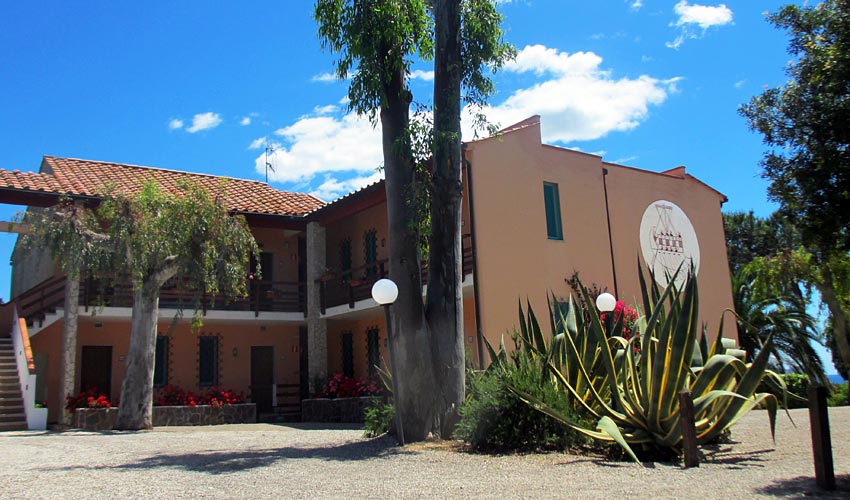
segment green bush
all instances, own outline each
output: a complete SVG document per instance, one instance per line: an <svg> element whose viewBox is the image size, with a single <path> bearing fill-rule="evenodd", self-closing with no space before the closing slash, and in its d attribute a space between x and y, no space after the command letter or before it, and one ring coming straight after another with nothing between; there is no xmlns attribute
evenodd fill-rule
<svg viewBox="0 0 850 500"><path fill-rule="evenodd" d="M374 398L372 402L366 408L364 414L364 437L369 438L380 436L391 431L394 433L393 424L395 416L393 405L379 398Z"/></svg>
<svg viewBox="0 0 850 500"><path fill-rule="evenodd" d="M580 434L532 408L509 390L508 386L520 387L560 411L574 415L572 406L564 392L559 391L549 376L544 377L542 368L524 358L504 372L493 370L469 373L467 378L468 386L467 401L460 410L461 419L455 429L454 437L466 441L474 452L526 452L546 450L563 450L585 444L588 440Z"/></svg>
<svg viewBox="0 0 850 500"><path fill-rule="evenodd" d="M850 401L848 399L848 390L850 390L850 383L846 382L839 384L832 384L831 392L828 398L828 406L832 407L835 406L846 406L850 405Z"/></svg>

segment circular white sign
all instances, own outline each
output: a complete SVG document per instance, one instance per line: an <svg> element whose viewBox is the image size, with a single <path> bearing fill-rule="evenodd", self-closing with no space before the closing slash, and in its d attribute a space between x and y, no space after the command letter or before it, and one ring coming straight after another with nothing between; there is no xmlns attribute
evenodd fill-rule
<svg viewBox="0 0 850 500"><path fill-rule="evenodd" d="M682 286L692 266L695 274L699 271L700 256L699 245L696 233L689 219L682 209L672 202L665 200L657 200L650 204L644 212L640 227L640 243L644 260L654 274L656 282L664 288L669 284L668 278L679 270L675 283L678 288Z"/></svg>

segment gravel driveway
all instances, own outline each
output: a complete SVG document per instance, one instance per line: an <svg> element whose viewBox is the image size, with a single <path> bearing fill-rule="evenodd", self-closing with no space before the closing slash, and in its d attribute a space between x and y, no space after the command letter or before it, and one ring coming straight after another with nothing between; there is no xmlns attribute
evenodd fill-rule
<svg viewBox="0 0 850 500"><path fill-rule="evenodd" d="M707 452L701 467L686 470L677 465L649 463L642 468L632 463L609 462L599 458L554 454L511 456L484 456L458 452L445 445L426 444L398 448L390 438L363 440L359 429L348 426L327 428L257 424L204 427L175 427L135 433L51 432L0 432L0 498L502 498L609 498L648 499L802 498L821 495L825 498L850 498L850 445L846 436L850 425L850 406L831 410L834 456L839 492L821 493L815 487L807 411L792 410L796 429L783 414L779 420L776 445L771 441L765 412L753 412L733 428L733 443Z"/></svg>

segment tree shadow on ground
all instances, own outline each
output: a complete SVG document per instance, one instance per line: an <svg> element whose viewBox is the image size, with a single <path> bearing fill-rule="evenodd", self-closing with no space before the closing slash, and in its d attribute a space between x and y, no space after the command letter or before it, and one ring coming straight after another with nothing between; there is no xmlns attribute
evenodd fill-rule
<svg viewBox="0 0 850 500"><path fill-rule="evenodd" d="M161 454L139 459L137 461L106 467L111 469L124 470L180 469L186 471L217 475L270 466L277 462L288 460L308 460L313 459L331 461L354 461L389 458L395 456L417 453L399 448L392 438L385 437L370 440L356 441L335 445L315 447L288 447L268 449L229 451L202 451L190 453ZM52 470L103 469L103 466L69 466L49 469Z"/></svg>
<svg viewBox="0 0 850 500"><path fill-rule="evenodd" d="M793 499L821 498L830 499L845 499L850 497L850 474L836 475L836 489L831 491L824 490L818 487L814 476L809 477L801 476L789 479L783 479L776 481L772 484L762 487L756 490L759 493L779 497Z"/></svg>
<svg viewBox="0 0 850 500"><path fill-rule="evenodd" d="M767 461L766 455L773 452L773 449L754 450L742 451L736 451L734 447L728 447L715 446L704 448L701 453L700 462L714 464L722 465L731 470L757 467L762 469Z"/></svg>

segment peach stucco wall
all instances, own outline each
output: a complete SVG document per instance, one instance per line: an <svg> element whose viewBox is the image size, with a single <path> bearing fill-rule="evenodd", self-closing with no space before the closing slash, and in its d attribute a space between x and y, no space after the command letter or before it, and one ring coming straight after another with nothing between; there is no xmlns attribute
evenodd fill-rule
<svg viewBox="0 0 850 500"><path fill-rule="evenodd" d="M517 301L529 299L539 315L547 312L547 292L564 298L571 292L566 280L577 270L586 285L594 284L613 292L613 276L608 236L603 183L603 167L608 168L608 191L615 260L620 299L632 303L640 296L636 265L640 253L639 230L642 214L651 201L666 199L679 205L691 220L698 235L702 262L699 273L701 320L708 323L710 332L715 330L722 310L732 306L731 291L720 207L723 196L691 179L684 179L602 163L600 157L541 144L539 122L504 134L501 138L479 141L468 145L465 155L471 165L475 231L478 267L477 272L481 326L484 336L494 344L504 335L506 339L517 323ZM548 240L543 191L543 182L558 183L564 240ZM735 335L730 321L725 334Z"/></svg>
<svg viewBox="0 0 850 500"><path fill-rule="evenodd" d="M368 375L367 356L367 330L377 326L379 330L379 344L382 366L389 364L390 358L386 343L386 335L385 322L383 310L375 308L367 317L348 320L344 319L328 320L328 375L343 371L342 355L342 337L344 333L351 332L353 336L353 359L354 377L359 378L364 378ZM464 300L464 345L474 364L477 364L477 346L475 330L475 316L474 301L471 297Z"/></svg>
<svg viewBox="0 0 850 500"><path fill-rule="evenodd" d="M177 324L171 331L171 321L160 321L159 326L159 335L170 335L168 371L168 383L196 392L203 389L198 386L198 336L219 336L219 386L249 394L252 346L273 346L275 383L282 384L297 384L299 380L299 344L298 325L263 325L258 322L242 324L225 324L207 323L197 331L193 331L187 322ZM81 318L78 325L77 356L75 384L79 390L80 376L80 359L83 346L112 346L112 359L111 392L114 400L120 394L129 343L130 321L98 322L99 328L91 318ZM62 395L58 394L61 357L61 337L62 321L60 320L31 338L34 357L46 363L47 367L38 367L40 373L46 373L46 382L39 380L38 385L45 384L50 422L58 419L58 409L64 405Z"/></svg>
<svg viewBox="0 0 850 500"><path fill-rule="evenodd" d="M364 234L371 229L376 229L377 247L377 260L387 259L389 249L387 227L386 204L382 203L362 211L350 215L329 225L326 229L326 267L337 271L341 270L340 253L340 242L346 238L351 238L352 268L358 268L365 265L365 255Z"/></svg>

